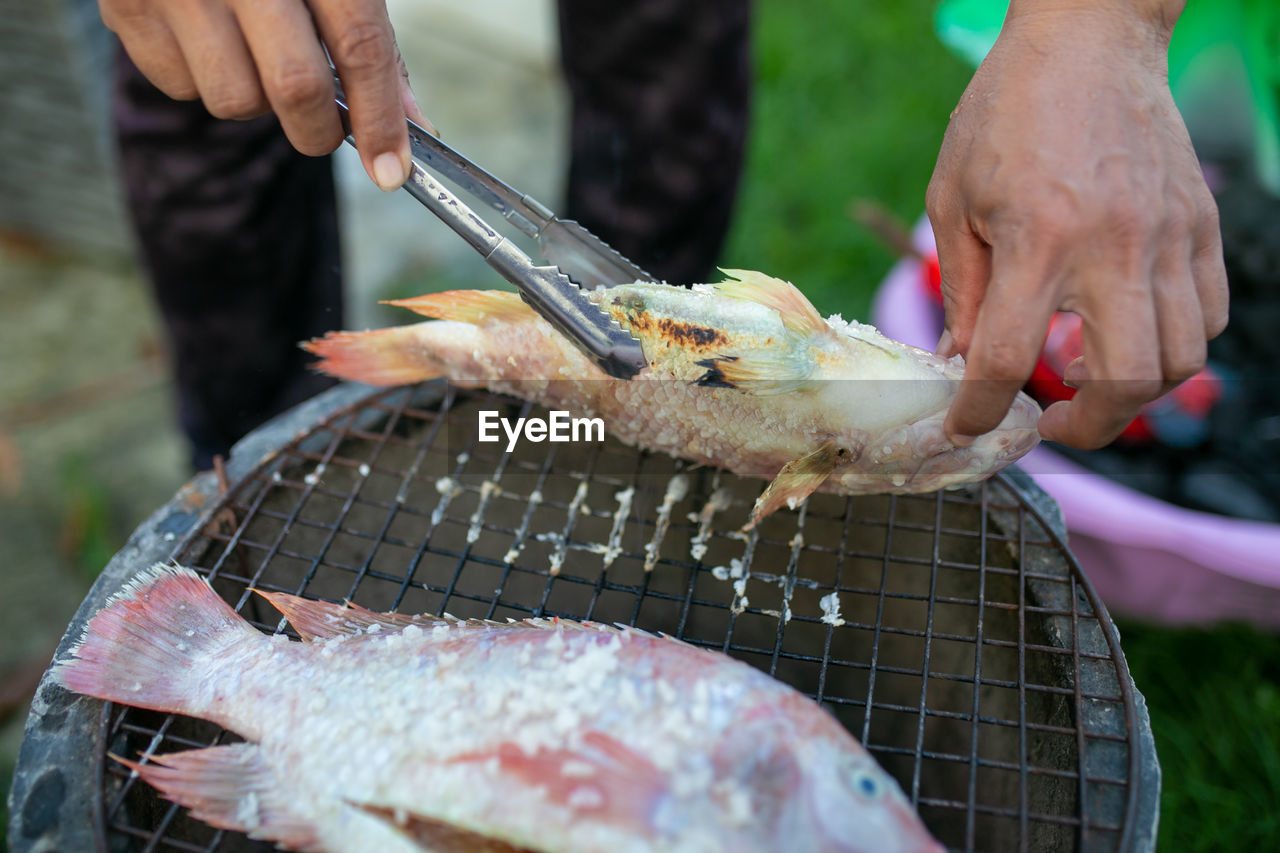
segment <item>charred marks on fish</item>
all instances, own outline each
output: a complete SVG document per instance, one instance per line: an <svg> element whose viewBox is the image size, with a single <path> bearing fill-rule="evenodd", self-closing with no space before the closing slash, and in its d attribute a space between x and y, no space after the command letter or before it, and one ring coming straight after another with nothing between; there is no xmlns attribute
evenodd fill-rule
<svg viewBox="0 0 1280 853"><path fill-rule="evenodd" d="M723 331L690 323L680 323L669 318L661 318L658 322L658 332L667 341L669 346L673 343L688 349L697 350L726 344L728 340L727 336Z"/></svg>
<svg viewBox="0 0 1280 853"><path fill-rule="evenodd" d="M696 361L697 366L708 368L706 372L695 381L697 385L705 387L718 387L732 389L738 389L737 385L727 379L720 367L720 363L737 361L737 356L722 356Z"/></svg>
<svg viewBox="0 0 1280 853"><path fill-rule="evenodd" d="M630 327L631 331L638 334L649 333L654 335L668 348L675 347L696 352L729 345L729 338L725 331L697 323L677 320L670 317L655 317L646 311L642 302L638 304L615 300L614 305L621 305L623 316L619 319Z"/></svg>

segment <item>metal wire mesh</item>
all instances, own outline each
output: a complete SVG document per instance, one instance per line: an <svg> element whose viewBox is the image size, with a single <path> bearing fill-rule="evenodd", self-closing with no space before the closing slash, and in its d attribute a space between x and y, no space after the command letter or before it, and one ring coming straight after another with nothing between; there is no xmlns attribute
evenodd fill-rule
<svg viewBox="0 0 1280 853"><path fill-rule="evenodd" d="M1059 538L1003 477L967 490L918 496L814 497L796 511L773 515L748 535L738 532L762 484L637 451L612 440L592 446L524 443L511 453L477 441L477 411L495 408L510 416L538 413L528 403L434 384L376 394L326 419L235 484L205 526L177 545L172 557L207 575L225 599L265 631L288 630L249 587L390 609L500 619L547 615L631 624L731 654L785 681L828 707L901 784L934 834L954 850L1125 850L1135 793L1134 699L1114 630ZM259 848L243 836L207 828L104 756L154 754L226 742L235 736L201 721L107 705L97 763L99 835L110 849L226 851Z"/></svg>

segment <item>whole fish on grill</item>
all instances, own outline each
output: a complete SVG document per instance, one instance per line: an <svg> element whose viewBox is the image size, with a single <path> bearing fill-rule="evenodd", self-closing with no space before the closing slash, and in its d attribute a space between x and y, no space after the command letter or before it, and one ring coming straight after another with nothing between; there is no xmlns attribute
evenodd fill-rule
<svg viewBox="0 0 1280 853"><path fill-rule="evenodd" d="M831 715L803 695L729 656L637 630L544 618L504 624L383 613L265 592L305 642L260 633L239 616L194 571L157 566L142 575L94 616L77 648L56 666L56 679L69 689L111 701L205 718L243 735L247 742L151 756L146 764L121 759L153 786L201 820L301 851L494 851L744 853L772 851L940 851L895 783Z"/></svg>
<svg viewBox="0 0 1280 853"><path fill-rule="evenodd" d="M589 297L641 341L649 366L630 381L608 378L511 292L452 291L392 302L439 321L363 332L336 332L303 345L321 358L317 368L338 378L389 386L443 376L458 384L482 386L586 417L601 417L606 429L630 444L773 481L755 505L751 525L783 505L794 506L817 489L843 494L923 492L982 479L1021 457L1038 443L1039 406L1021 393L999 426L963 449L950 443L942 427L964 369L962 358L944 359L885 337L872 327L834 317L825 320L792 284L755 272L727 270L728 281L688 288L640 283L595 289Z"/></svg>

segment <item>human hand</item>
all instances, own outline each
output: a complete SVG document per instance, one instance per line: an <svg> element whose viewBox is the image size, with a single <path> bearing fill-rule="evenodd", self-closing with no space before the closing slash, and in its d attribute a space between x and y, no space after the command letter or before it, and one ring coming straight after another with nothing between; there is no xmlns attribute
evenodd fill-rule
<svg viewBox="0 0 1280 853"><path fill-rule="evenodd" d="M416 105L382 0L99 0L102 19L119 37L136 65L158 89L177 100L201 99L212 116L242 120L274 110L292 146L306 155L327 155L341 144L344 134L334 99L333 80L321 41L327 45L349 100L351 126L366 171L378 186L389 191L400 187L408 177L410 155L405 116L431 128Z"/></svg>
<svg viewBox="0 0 1280 853"><path fill-rule="evenodd" d="M947 324L939 353L966 355L966 375L945 427L958 445L997 426L1032 370L1054 310L1072 311L1082 317L1084 356L1067 367L1066 381L1080 389L1072 400L1050 405L1038 424L1043 437L1081 448L1099 448L1114 439L1146 403L1198 372L1206 360L1206 343L1226 326L1228 301L1217 210L1167 85L1167 43L1182 0L1099 0L1091 5L1053 0L1013 0L1001 36L974 77L953 114L928 191L927 209L937 241Z"/></svg>

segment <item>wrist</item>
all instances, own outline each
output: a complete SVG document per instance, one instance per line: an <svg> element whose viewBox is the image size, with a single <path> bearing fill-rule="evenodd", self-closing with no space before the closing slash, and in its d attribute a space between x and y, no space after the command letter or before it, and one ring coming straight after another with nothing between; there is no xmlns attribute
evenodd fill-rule
<svg viewBox="0 0 1280 853"><path fill-rule="evenodd" d="M1056 28L1071 25L1077 29L1082 28L1102 34L1112 34L1136 39L1145 44L1150 44L1166 50L1175 24L1186 4L1186 0L1011 0L1005 22L1007 26L1020 26L1040 22Z"/></svg>

